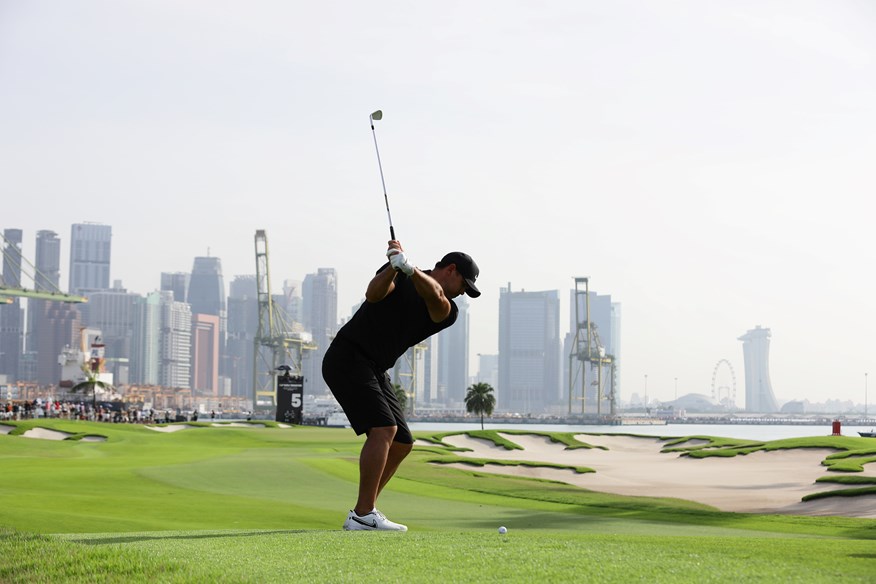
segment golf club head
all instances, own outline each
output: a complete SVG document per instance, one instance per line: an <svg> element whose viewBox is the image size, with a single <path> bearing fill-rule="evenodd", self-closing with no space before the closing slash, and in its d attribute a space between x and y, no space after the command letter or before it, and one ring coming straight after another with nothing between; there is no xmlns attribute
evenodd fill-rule
<svg viewBox="0 0 876 584"><path fill-rule="evenodd" d="M371 120L378 120L378 121L382 119L382 110L378 110L374 112L370 115Z"/></svg>

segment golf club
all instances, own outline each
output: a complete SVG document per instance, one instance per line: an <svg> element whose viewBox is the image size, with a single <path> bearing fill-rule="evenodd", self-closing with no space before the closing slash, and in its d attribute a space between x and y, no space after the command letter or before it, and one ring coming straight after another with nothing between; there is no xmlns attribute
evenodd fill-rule
<svg viewBox="0 0 876 584"><path fill-rule="evenodd" d="M384 179L375 129L373 121L382 119L382 110L377 110L370 115L370 121L377 157L383 191L391 236L391 241L396 239L393 226Z"/></svg>

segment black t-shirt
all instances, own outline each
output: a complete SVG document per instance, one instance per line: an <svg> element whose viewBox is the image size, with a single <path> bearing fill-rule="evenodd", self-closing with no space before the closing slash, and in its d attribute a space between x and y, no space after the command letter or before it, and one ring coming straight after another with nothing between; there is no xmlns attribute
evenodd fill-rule
<svg viewBox="0 0 876 584"><path fill-rule="evenodd" d="M340 330L337 335L353 343L368 359L372 360L378 370L385 371L391 368L399 358L411 347L438 332L452 325L456 320L458 313L458 308L451 298L451 313L442 322L436 323L432 321L425 302L417 292L411 279L400 271L396 276L394 290L381 301L374 303L365 301L349 321ZM381 270L390 265L386 264Z"/></svg>

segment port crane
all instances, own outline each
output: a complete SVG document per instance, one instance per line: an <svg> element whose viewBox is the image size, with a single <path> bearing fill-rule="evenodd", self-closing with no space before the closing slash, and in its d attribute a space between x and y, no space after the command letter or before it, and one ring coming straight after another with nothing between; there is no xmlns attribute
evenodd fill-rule
<svg viewBox="0 0 876 584"><path fill-rule="evenodd" d="M281 369L291 375L302 375L302 358L305 351L311 351L317 348L312 342L311 336L303 332L294 332L283 308L273 302L271 291L267 234L265 230L256 230L255 235L255 247L258 319L258 327L254 342L254 353L252 379L253 397L253 409L277 407L275 379Z"/></svg>
<svg viewBox="0 0 876 584"><path fill-rule="evenodd" d="M575 277L574 307L575 317L575 329L572 349L569 358L569 414L573 413L573 399L581 399L581 415L586 417L587 382L590 378L590 386L594 388L596 416L600 419L605 417L602 411L603 402L608 401L609 407L608 416L613 419L616 415L616 363L613 355L608 354L599 336L597 325L590 318L589 277ZM579 300L583 296L583 304L585 315L580 314L581 304ZM580 391L575 387L580 378Z"/></svg>

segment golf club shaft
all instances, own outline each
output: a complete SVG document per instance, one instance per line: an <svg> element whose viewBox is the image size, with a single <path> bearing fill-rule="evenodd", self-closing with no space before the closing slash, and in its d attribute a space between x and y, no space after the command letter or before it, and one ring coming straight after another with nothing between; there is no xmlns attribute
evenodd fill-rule
<svg viewBox="0 0 876 584"><path fill-rule="evenodd" d="M371 119L371 127L375 146L383 191L389 226L391 236L391 240L396 240L389 206L384 177L375 130L373 120L373 116Z"/></svg>

